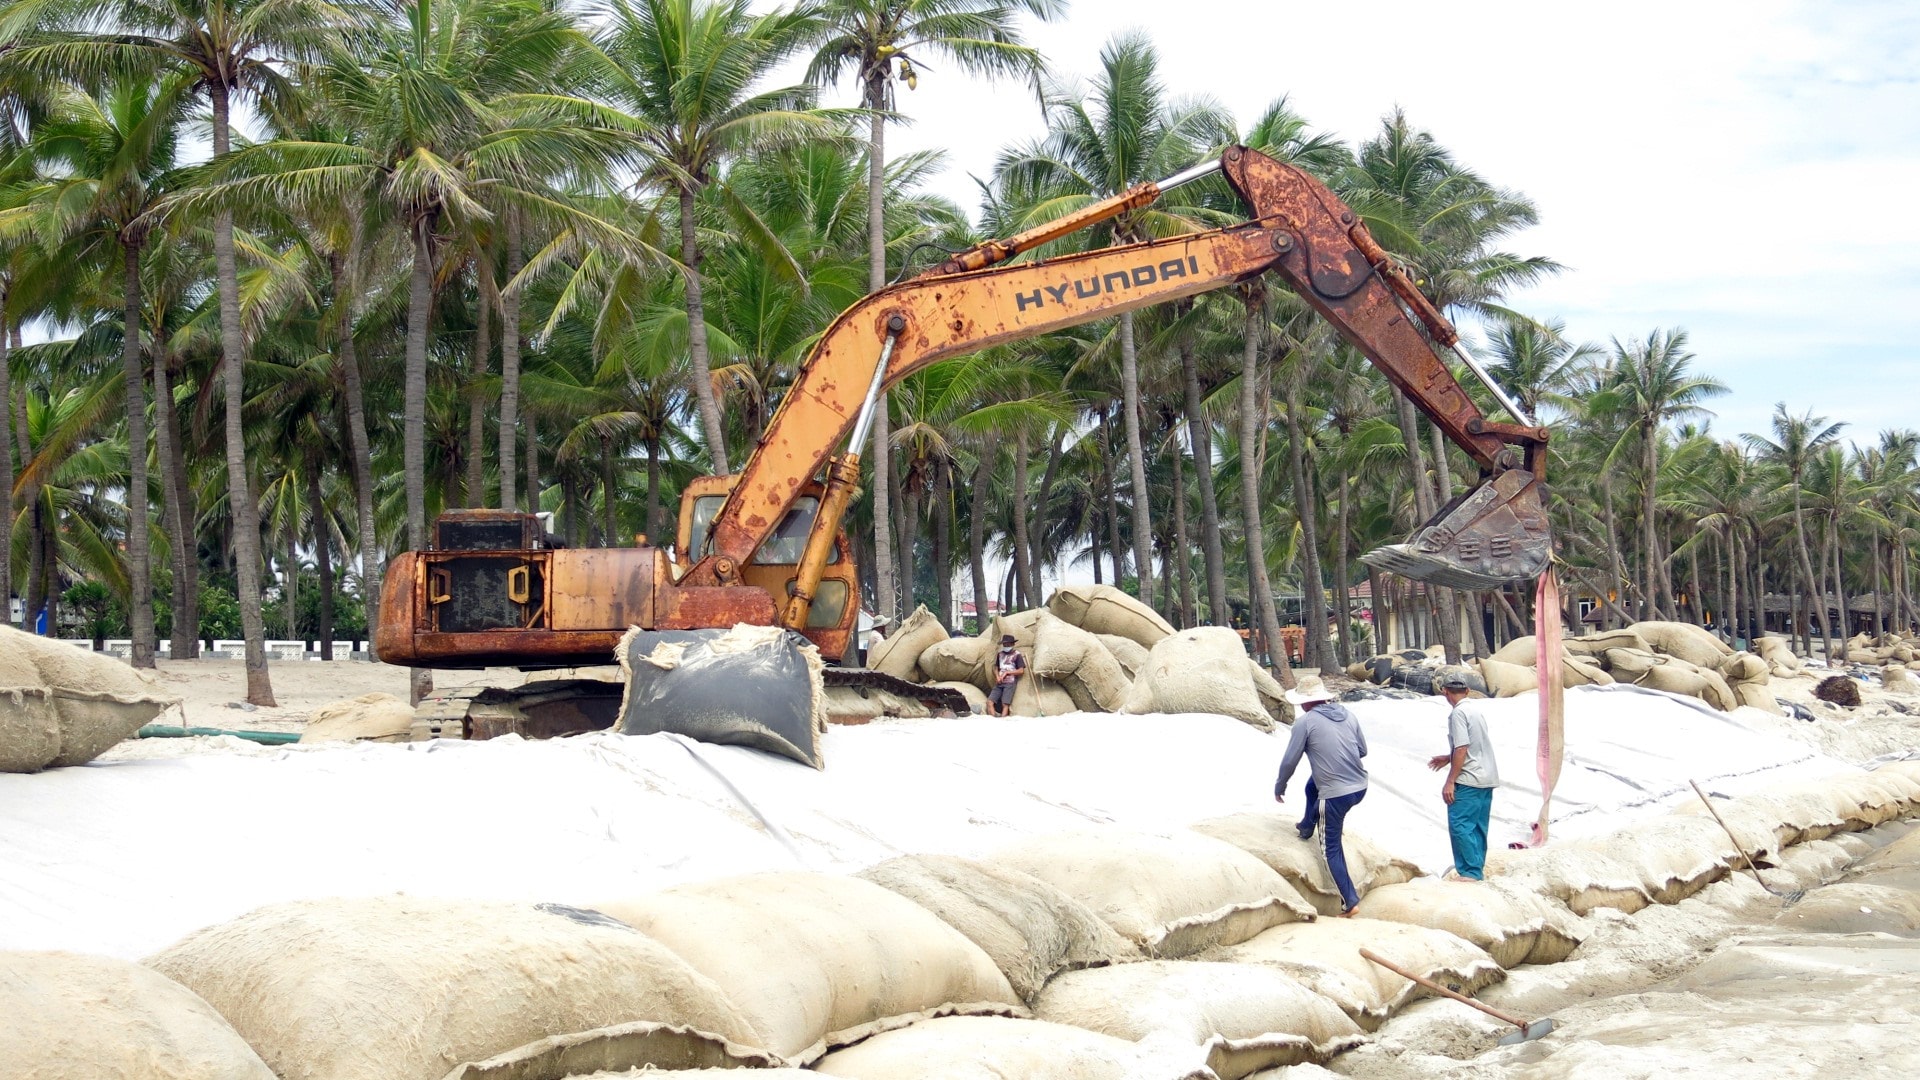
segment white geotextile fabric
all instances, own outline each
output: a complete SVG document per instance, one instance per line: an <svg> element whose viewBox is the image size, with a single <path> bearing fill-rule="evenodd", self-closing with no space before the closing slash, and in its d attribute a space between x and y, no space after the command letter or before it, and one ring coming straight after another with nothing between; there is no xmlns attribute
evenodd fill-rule
<svg viewBox="0 0 1920 1080"><path fill-rule="evenodd" d="M825 772L744 748L695 744L665 736L588 735L563 740L321 745L258 756L219 755L104 762L0 779L0 949L65 949L141 958L190 932L280 900L387 893L585 903L682 882L766 870L856 870L902 853L933 852L979 857L1023 836L1112 825L1155 832L1252 809L1298 815L1305 769L1277 809L1270 793L1288 729L1264 734L1238 721L1213 715L1075 716L891 721L829 731ZM1567 694L1567 759L1555 796L1554 837L1590 836L1693 798L1687 778L1728 796L1765 791L1783 782L1854 769L1789 739L1744 728L1743 711L1725 715L1657 694L1581 691ZM1349 821L1383 849L1439 873L1450 861L1438 778L1423 763L1445 746L1445 704L1439 700L1352 703L1369 736L1372 789ZM1533 759L1536 703L1532 694L1485 703L1504 786L1494 798L1493 844L1523 838L1539 806Z"/></svg>

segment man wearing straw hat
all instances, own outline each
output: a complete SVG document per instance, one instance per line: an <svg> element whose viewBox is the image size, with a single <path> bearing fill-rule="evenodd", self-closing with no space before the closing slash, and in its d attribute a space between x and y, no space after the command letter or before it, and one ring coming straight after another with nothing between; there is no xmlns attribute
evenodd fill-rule
<svg viewBox="0 0 1920 1080"><path fill-rule="evenodd" d="M1303 840L1310 839L1317 822L1321 820L1321 800L1325 802L1323 840L1329 872L1342 898L1342 917L1351 917L1359 899L1347 868L1342 839L1344 820L1353 807L1365 797L1368 780L1363 758L1367 755L1367 744L1358 719L1342 705L1333 701L1319 678L1302 675L1296 688L1282 696L1300 712L1293 721L1289 743L1281 764L1275 787L1275 801L1284 803L1284 790L1303 755L1310 764L1310 777L1305 788L1306 814L1296 829Z"/></svg>

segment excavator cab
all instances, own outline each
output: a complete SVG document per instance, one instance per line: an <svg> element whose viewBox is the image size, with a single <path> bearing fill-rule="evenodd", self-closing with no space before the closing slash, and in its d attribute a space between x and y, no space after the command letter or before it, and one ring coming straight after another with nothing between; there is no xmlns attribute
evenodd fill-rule
<svg viewBox="0 0 1920 1080"><path fill-rule="evenodd" d="M836 528L825 570L803 625L795 627L831 661L848 657L859 609L857 573L846 536ZM801 560L823 497L825 487L816 481L807 485L741 572L743 584L764 590L782 605L794 592ZM682 569L698 560L709 550L712 525L739 480L737 475L695 477L683 491L676 540L676 568Z"/></svg>

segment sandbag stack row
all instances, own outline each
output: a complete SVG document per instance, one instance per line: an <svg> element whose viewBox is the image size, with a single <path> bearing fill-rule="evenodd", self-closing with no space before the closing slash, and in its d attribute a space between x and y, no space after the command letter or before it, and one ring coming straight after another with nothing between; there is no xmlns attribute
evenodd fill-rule
<svg viewBox="0 0 1920 1080"><path fill-rule="evenodd" d="M1627 628L1565 639L1561 657L1563 686L1627 683L1701 699L1723 712L1747 705L1779 716L1782 711L1769 686L1774 667L1764 656L1734 649L1702 627L1680 622L1644 621ZM1538 688L1536 639L1530 636L1516 639L1475 664L1492 697L1509 697Z"/></svg>
<svg viewBox="0 0 1920 1080"><path fill-rule="evenodd" d="M980 711L994 683L993 663L1002 636L1012 635L1029 671L1017 685L1011 711L1018 716L1046 716L1077 712L1160 713L1209 712L1232 716L1265 731L1291 716L1278 683L1247 656L1243 640L1231 628L1205 627L1178 632L1147 605L1109 585L1061 587L1043 608L994 617L976 637L949 637L934 615L922 606L868 652L868 667L894 677L960 691Z"/></svg>
<svg viewBox="0 0 1920 1080"><path fill-rule="evenodd" d="M1089 1080L1139 1076L1234 1080L1277 1065L1327 1062L1425 993L1415 984L1360 957L1362 946L1425 976L1473 993L1520 964L1560 962L1579 945L1587 911L1677 902L1725 876L1742 853L1709 817L1682 811L1587 840L1495 855L1496 876L1484 884L1432 880L1349 833L1349 858L1363 896L1357 918L1322 920L1333 891L1314 848L1277 815L1255 811L1156 836L1114 828L1025 838L980 858L904 855L852 876L771 872L695 883L578 906L384 897L279 903L188 936L138 966L69 954L0 953L0 1056L31 1075L262 1080L578 1080L632 1070L762 1069L765 1073L904 1080L940 1061L948 1074ZM1776 858L1782 847L1920 811L1920 761L1724 802L1721 812L1753 858Z"/></svg>

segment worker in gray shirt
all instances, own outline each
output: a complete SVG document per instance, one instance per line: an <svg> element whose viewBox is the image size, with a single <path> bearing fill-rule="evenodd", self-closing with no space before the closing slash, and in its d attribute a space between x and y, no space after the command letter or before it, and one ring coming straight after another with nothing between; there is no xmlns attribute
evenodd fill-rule
<svg viewBox="0 0 1920 1080"><path fill-rule="evenodd" d="M1344 819L1366 793L1368 778L1363 759L1367 753L1366 740L1357 717L1331 697L1319 680L1304 675L1296 689L1285 692L1284 698L1298 709L1275 785L1275 800L1284 803L1284 790L1303 756L1311 767L1306 789L1306 815L1296 828L1302 839L1309 839L1321 814L1320 801L1325 801L1323 841L1329 872L1342 898L1342 917L1351 916L1359 899L1346 864L1342 839Z"/></svg>
<svg viewBox="0 0 1920 1080"><path fill-rule="evenodd" d="M1493 790L1500 784L1484 711L1479 703L1468 701L1469 687L1464 676L1456 671L1444 675L1437 684L1452 708L1448 721L1450 752L1428 760L1430 769L1447 771L1441 794L1448 808L1449 833L1454 860L1453 877L1477 881L1483 878Z"/></svg>

